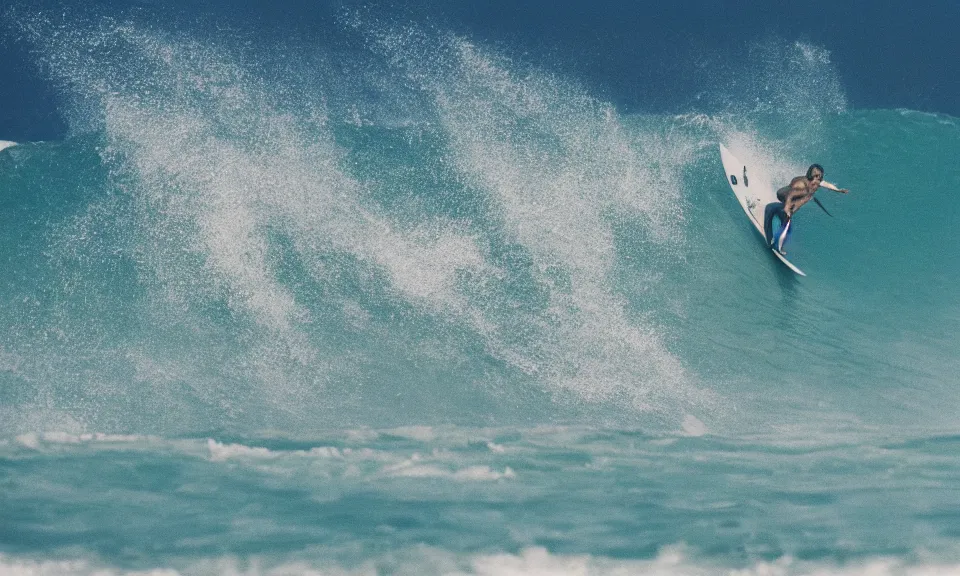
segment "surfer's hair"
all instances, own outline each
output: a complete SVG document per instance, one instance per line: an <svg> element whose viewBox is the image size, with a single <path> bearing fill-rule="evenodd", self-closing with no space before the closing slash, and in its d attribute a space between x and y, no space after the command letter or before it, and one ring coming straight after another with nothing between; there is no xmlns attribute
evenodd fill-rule
<svg viewBox="0 0 960 576"><path fill-rule="evenodd" d="M806 176L807 180L811 180L814 169L818 169L822 175L826 175L824 169L821 165L817 164L813 164L807 169Z"/></svg>

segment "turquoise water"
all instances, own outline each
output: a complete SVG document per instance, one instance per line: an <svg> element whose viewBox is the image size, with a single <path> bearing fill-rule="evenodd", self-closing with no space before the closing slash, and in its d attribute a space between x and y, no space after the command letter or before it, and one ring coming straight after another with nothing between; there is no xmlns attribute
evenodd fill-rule
<svg viewBox="0 0 960 576"><path fill-rule="evenodd" d="M957 396L960 261L952 233L960 218L951 197L960 185L960 125L950 115L850 108L827 51L810 44L767 41L704 85L704 110L681 114L625 114L574 81L509 58L490 45L430 27L388 26L362 14L346 13L339 25L359 40L345 72L323 55L258 54L227 37L207 42L135 22L61 23L24 12L7 15L66 97L70 133L62 140L26 143L0 152L0 256L5 267L0 299L0 571L18 574L413 574L914 573L958 571ZM810 204L799 213L790 257L809 277L793 276L766 251L724 182L717 142L785 182L815 161L850 194L817 193L834 217Z"/></svg>
<svg viewBox="0 0 960 576"><path fill-rule="evenodd" d="M351 430L299 440L272 438L175 439L143 436L26 435L3 447L4 475L17 474L5 513L3 570L20 574L153 573L208 574L714 574L718 573L769 574L943 574L957 572L957 436L893 439L878 433L821 432L816 440L791 435L690 437L582 427L541 426L528 428L407 427L387 431Z"/></svg>

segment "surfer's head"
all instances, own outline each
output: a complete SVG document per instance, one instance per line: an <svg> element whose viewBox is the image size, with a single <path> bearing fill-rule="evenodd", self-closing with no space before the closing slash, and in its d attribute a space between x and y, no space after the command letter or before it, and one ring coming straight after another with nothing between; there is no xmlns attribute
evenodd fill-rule
<svg viewBox="0 0 960 576"><path fill-rule="evenodd" d="M813 164L807 169L806 177L808 181L812 181L816 178L817 180L822 181L824 176L824 170L822 166L818 164Z"/></svg>

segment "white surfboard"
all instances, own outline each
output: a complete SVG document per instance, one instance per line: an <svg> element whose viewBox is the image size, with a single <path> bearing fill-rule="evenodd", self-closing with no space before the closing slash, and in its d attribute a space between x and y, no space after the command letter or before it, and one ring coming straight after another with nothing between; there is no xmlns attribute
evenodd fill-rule
<svg viewBox="0 0 960 576"><path fill-rule="evenodd" d="M751 166L740 161L724 146L720 144L720 154L727 181L738 200L742 208L755 228L765 240L764 223L764 214L766 206L772 202L777 202L776 193L766 176L759 167ZM772 253L791 270L800 276L807 275L776 250L771 249Z"/></svg>
<svg viewBox="0 0 960 576"><path fill-rule="evenodd" d="M0 151L1 151L9 147L11 147L17 145L17 143L16 142L0 140Z"/></svg>

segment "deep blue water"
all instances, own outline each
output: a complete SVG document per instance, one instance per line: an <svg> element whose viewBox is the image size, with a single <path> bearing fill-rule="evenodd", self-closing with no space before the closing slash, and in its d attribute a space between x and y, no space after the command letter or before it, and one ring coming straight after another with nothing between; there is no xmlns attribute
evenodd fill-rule
<svg viewBox="0 0 960 576"><path fill-rule="evenodd" d="M957 493L960 341L960 264L955 237L960 212L949 199L960 186L955 5L921 11L900 6L679 3L653 10L621 4L312 4L96 2L82 6L17 2L4 6L0 139L19 141L0 155L0 574L951 574L960 571ZM818 161L850 195L817 192L832 217L810 204L799 213L789 255L809 276L795 277L765 250L725 183L717 143L764 170L777 187Z"/></svg>
<svg viewBox="0 0 960 576"><path fill-rule="evenodd" d="M255 42L276 38L300 37L310 48L341 48L346 39L332 22L345 7L367 10L390 21L428 23L469 37L586 84L591 92L627 111L683 113L702 109L703 81L711 69L745 58L756 39L801 40L827 49L852 106L859 108L900 108L960 115L960 64L950 56L959 48L955 32L960 26L960 6L954 2L941 1L919 5L906 1L865 3L849 1L788 2L687 0L656 4L609 1L456 3L422 0L411 2L319 2L300 0L269 4L246 1L175 2L167 0L98 0L84 3L84 8L66 3L45 0L29 4L57 12L62 10L167 22L173 29L191 29L202 35L227 28ZM27 46L8 28L2 36L4 57L0 65L0 134L11 140L47 139L61 135L67 126L57 106L62 96L38 67Z"/></svg>

